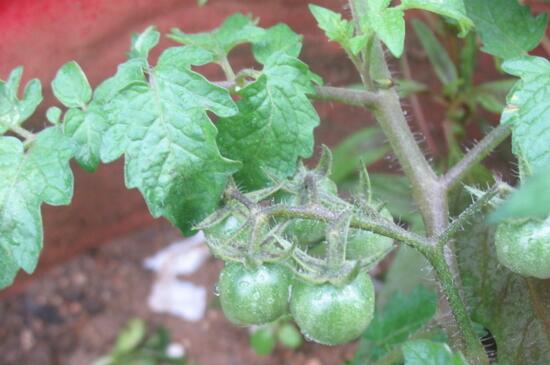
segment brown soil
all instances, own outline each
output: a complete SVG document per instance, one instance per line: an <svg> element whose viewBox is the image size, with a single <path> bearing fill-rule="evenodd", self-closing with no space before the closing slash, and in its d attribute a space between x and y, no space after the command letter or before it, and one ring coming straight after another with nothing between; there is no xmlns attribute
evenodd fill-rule
<svg viewBox="0 0 550 365"><path fill-rule="evenodd" d="M222 263L212 257L196 272L187 278L194 283L211 288L208 295L209 303L204 320L197 322L187 322L176 317L152 313L147 306L147 299L155 274L142 267L143 259L179 238L178 231L162 223L102 246L99 250L88 252L65 263L36 280L23 291L0 302L0 365L88 365L101 355L109 351L120 328L129 318L138 317L145 319L151 326L162 325L171 332L173 341L183 344L189 360L198 365L276 365L341 365L353 355L354 346L328 347L306 342L297 352L279 347L269 357L261 357L255 354L248 344L248 330L233 325L226 320L220 309L213 289Z"/></svg>

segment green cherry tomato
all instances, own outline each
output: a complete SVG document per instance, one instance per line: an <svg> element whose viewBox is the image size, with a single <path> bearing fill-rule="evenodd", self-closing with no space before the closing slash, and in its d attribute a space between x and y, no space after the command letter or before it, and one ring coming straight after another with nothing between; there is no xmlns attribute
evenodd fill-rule
<svg viewBox="0 0 550 365"><path fill-rule="evenodd" d="M361 272L353 281L342 286L337 286L327 283L319 285L301 282L296 282L292 290L290 305L291 314L305 337L322 344L335 345L346 343L355 339L363 333L373 318L375 299L374 287L370 278L367 273Z"/></svg>
<svg viewBox="0 0 550 365"><path fill-rule="evenodd" d="M550 216L545 220L523 220L502 222L498 225L495 238L495 243L498 261L512 271L524 276L530 276L542 279L546 279L550 278Z"/></svg>
<svg viewBox="0 0 550 365"><path fill-rule="evenodd" d="M220 240L229 238L246 222L246 218L239 214L234 214L229 216L220 222L213 226L204 229L204 232L207 238L212 237Z"/></svg>
<svg viewBox="0 0 550 365"><path fill-rule="evenodd" d="M393 245L393 239L367 231L359 230L350 230L346 251L346 259L360 259L369 257L381 259L390 249ZM391 221L393 219L390 212L385 208L381 210L381 215Z"/></svg>
<svg viewBox="0 0 550 365"><path fill-rule="evenodd" d="M288 311L289 288L291 283L291 273L287 268L274 264L265 264L252 268L239 263L227 263L220 275L218 287L222 309L229 320L240 325L264 324L276 320Z"/></svg>
<svg viewBox="0 0 550 365"><path fill-rule="evenodd" d="M292 240L301 244L306 245L320 240L324 237L326 228L326 223L303 219L297 219L291 222L285 232L290 236ZM326 193L336 195L337 193L337 186L333 181L328 178L323 178L319 183L319 190ZM288 196L282 199L288 204L298 204L298 196Z"/></svg>

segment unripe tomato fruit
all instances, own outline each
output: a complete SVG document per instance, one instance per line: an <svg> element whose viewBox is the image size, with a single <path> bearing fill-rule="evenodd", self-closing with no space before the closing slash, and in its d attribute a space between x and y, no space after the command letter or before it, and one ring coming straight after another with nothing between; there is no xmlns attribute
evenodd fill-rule
<svg viewBox="0 0 550 365"><path fill-rule="evenodd" d="M388 237L377 234L368 231L352 229L349 234L346 252L346 259L360 259L370 257L377 257L382 258L389 250L393 245L393 239ZM391 221L393 220L390 212L385 208L380 212L383 217Z"/></svg>
<svg viewBox="0 0 550 365"><path fill-rule="evenodd" d="M375 295L373 285L368 273L362 272L351 282L341 286L337 286L327 283L319 285L302 282L296 282L292 290L290 305L291 314L305 337L322 344L335 345L346 343L355 339L361 335L370 323L373 317L375 302Z"/></svg>
<svg viewBox="0 0 550 365"><path fill-rule="evenodd" d="M296 219L290 223L285 232L290 236L292 241L305 245L320 240L324 237L326 229L326 223L322 222L304 219ZM325 193L335 195L337 194L337 186L331 179L324 177L319 183L318 190ZM298 203L298 197L293 195L287 195L282 200L288 204L297 205Z"/></svg>
<svg viewBox="0 0 550 365"><path fill-rule="evenodd" d="M512 271L524 276L530 276L542 279L546 279L550 278L550 217L545 220L535 220L509 221L498 224L495 239L495 243L498 261Z"/></svg>
<svg viewBox="0 0 550 365"><path fill-rule="evenodd" d="M230 321L240 325L264 324L273 321L288 312L289 289L291 282L291 273L287 268L274 264L265 264L252 268L239 263L226 263L220 275L218 289L222 308L225 315Z"/></svg>

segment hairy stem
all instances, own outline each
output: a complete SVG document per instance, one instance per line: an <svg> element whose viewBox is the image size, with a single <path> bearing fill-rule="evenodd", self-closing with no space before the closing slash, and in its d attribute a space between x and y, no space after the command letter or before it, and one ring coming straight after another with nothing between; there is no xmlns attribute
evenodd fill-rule
<svg viewBox="0 0 550 365"><path fill-rule="evenodd" d="M363 90L359 90L340 87L320 86L315 86L315 93L308 95L311 99L315 100L332 102L336 102L352 106L371 108L378 102L379 97L379 93ZM213 83L219 86L228 89L233 89L236 85L234 81L219 81Z"/></svg>
<svg viewBox="0 0 550 365"><path fill-rule="evenodd" d="M441 179L446 189L448 190L452 189L455 185L461 181L471 168L481 161L511 134L511 126L501 124L484 137L480 142L465 155L463 159L450 169Z"/></svg>
<svg viewBox="0 0 550 365"><path fill-rule="evenodd" d="M433 249L425 255L428 260L433 267L436 275L442 287L451 308L452 319L457 325L459 333L451 333L450 340L456 344L461 343L465 356L469 359L472 364L488 364L488 359L478 337L473 329L472 325L464 303L459 292L459 286L450 270L445 258L443 251L438 249Z"/></svg>
<svg viewBox="0 0 550 365"><path fill-rule="evenodd" d="M427 121L423 110L418 97L414 92L409 97L415 118L419 128L426 139L426 143L431 154L436 155L438 154L438 147L433 138ZM406 52L404 52L401 59L401 67L404 75L406 79L412 80L412 76Z"/></svg>
<svg viewBox="0 0 550 365"><path fill-rule="evenodd" d="M370 219L365 217L358 217L354 216L351 220L350 225L351 228L359 229L376 233L388 237L392 238L397 241L410 246L420 251L424 250L428 243L423 237L408 231L387 220L380 216L375 218ZM306 206L298 207L279 204L264 208L261 212L272 217L279 217L289 219L294 219L298 218L328 222L332 222L339 217L338 215L327 209L321 206Z"/></svg>
<svg viewBox="0 0 550 365"><path fill-rule="evenodd" d="M218 62L226 76L227 80L234 81L236 76L234 71L227 58L228 57L224 57L222 58L221 58L219 62Z"/></svg>

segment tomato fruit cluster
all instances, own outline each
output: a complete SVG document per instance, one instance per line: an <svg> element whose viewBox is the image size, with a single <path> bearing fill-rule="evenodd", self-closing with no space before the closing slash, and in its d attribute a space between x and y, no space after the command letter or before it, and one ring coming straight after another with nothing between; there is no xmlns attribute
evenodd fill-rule
<svg viewBox="0 0 550 365"><path fill-rule="evenodd" d="M294 279L287 268L276 264L263 264L253 269L239 263L227 263L221 273L218 287L222 308L227 318L234 323L240 325L264 324L275 320L288 313L288 308L305 337L322 344L335 345L346 343L359 337L373 318L375 293L371 279L367 273L362 272L351 282L337 286L330 283L316 284Z"/></svg>
<svg viewBox="0 0 550 365"><path fill-rule="evenodd" d="M550 216L545 220L535 220L535 219L511 221L500 223L496 232L495 241L497 256L501 264L502 264L512 271L525 276L530 276L542 279L550 279Z"/></svg>

